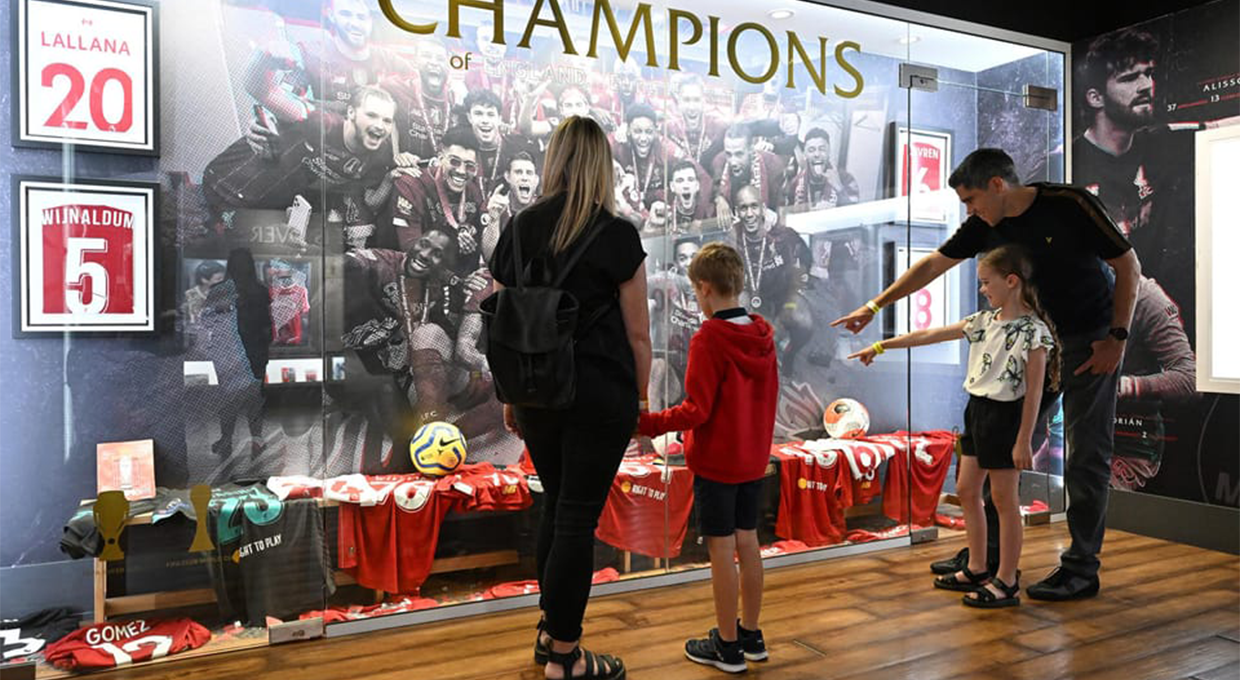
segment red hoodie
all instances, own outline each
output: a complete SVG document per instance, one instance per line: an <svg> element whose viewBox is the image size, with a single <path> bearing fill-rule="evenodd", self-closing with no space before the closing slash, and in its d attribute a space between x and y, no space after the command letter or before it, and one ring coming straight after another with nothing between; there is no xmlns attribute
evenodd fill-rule
<svg viewBox="0 0 1240 680"><path fill-rule="evenodd" d="M650 437L673 431L685 431L686 457L689 468L696 474L713 481L732 484L752 481L763 477L767 465L773 433L779 386L773 328L764 318L751 314L752 324L738 324L720 319L708 319L691 339L685 380L686 398L680 405L657 413L642 414L639 423L640 433Z"/></svg>

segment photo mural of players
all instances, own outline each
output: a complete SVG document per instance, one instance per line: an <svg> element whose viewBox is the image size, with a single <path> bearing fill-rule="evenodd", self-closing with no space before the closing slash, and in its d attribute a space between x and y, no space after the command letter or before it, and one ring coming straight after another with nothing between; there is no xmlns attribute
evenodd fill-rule
<svg viewBox="0 0 1240 680"><path fill-rule="evenodd" d="M654 349L649 395L652 410L660 410L683 399L683 371L686 366L690 339L702 322L701 311L688 274L688 266L701 247L699 239L685 236L674 243L672 263L665 268L651 271L648 282L652 341Z"/></svg>
<svg viewBox="0 0 1240 680"><path fill-rule="evenodd" d="M1221 1L1101 36L1073 46L1078 136L1073 142L1073 180L1098 195L1118 226L1126 233L1141 259L1143 274L1121 375L1116 418L1116 445L1112 465L1112 487L1145 491L1198 501L1237 505L1240 498L1231 488L1240 477L1234 453L1239 445L1234 421L1217 414L1235 410L1236 398L1196 393L1195 341L1194 192L1193 172L1194 131L1216 126L1240 124L1240 83L1234 75L1240 55L1236 32L1212 41L1200 38L1217 34L1204 29L1209 24L1240 24L1240 3Z"/></svg>
<svg viewBox="0 0 1240 680"><path fill-rule="evenodd" d="M408 469L407 441L420 424L440 420L455 423L470 442L471 461L515 462L523 446L504 429L484 355L477 344L482 328L478 304L492 289L487 262L503 229L541 194L544 149L551 131L568 115L595 117L609 134L615 159L618 212L633 222L650 250L668 253L661 266L651 268L650 293L657 351L651 395L664 406L681 400L688 339L702 320L687 277L687 262L704 243L726 240L741 249L748 267L744 301L778 327L782 377L790 392L829 395L822 376L844 367L818 360L808 235L788 227L784 217L856 204L881 178L855 177L846 169L848 102L838 97L803 97L808 74L799 66L797 88L787 88L785 72L762 88L708 75L706 63L687 58L680 73L648 68L636 53L620 60L613 50L595 58L565 54L551 34L535 36L530 50L492 42L495 27L485 11L469 16L460 39L402 34L389 25L374 3L362 0L327 0L320 15L297 3L226 1L225 22L262 38L229 64L240 128L223 139L200 174L188 173L199 200L183 200L203 224L184 244L187 253L206 261L237 245L251 245L270 298L272 349L283 358L332 356L320 394L299 393L280 379L281 408L267 410L263 459L272 474L382 473ZM196 316L213 272L204 270L201 283L187 273L182 314ZM837 269L827 288L861 287L861 269ZM272 216L287 211L287 223L268 228ZM215 441L188 443L193 451L208 451ZM321 305L313 295L321 278Z"/></svg>

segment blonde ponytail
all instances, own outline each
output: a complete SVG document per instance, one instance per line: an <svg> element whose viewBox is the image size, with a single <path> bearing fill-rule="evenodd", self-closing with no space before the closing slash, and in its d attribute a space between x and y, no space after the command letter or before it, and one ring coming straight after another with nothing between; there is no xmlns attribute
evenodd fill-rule
<svg viewBox="0 0 1240 680"><path fill-rule="evenodd" d="M1045 390L1053 392L1060 389L1062 364L1061 355L1061 345L1055 325L1040 303L1036 287L1032 281L1032 264L1026 254L1018 246L1004 245L991 250L979 260L1001 276L1015 275L1022 282L1021 295L1022 300L1046 326L1050 332L1053 344L1049 351L1046 371Z"/></svg>
<svg viewBox="0 0 1240 680"><path fill-rule="evenodd" d="M552 251L558 254L567 249L589 225L600 210L614 215L614 174L611 150L606 134L594 119L570 116L559 124L552 134L545 157L543 202L561 194L565 195L565 204L551 239Z"/></svg>

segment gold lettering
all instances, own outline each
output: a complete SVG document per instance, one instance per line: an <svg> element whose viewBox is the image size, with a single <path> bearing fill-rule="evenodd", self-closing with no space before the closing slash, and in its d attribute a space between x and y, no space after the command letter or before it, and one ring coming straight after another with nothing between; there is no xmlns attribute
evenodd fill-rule
<svg viewBox="0 0 1240 680"><path fill-rule="evenodd" d="M794 32L788 30L789 50L788 75L786 88L795 88L794 81L794 66L792 58L794 53L799 56L809 73L810 77L820 93L826 94L826 70L827 38L819 36L820 45L819 70L816 71L798 37Z"/></svg>
<svg viewBox="0 0 1240 680"><path fill-rule="evenodd" d="M544 26L558 29L565 54L576 55L578 54L574 47L557 0L550 0L549 4L555 18L551 20L538 18L545 0L537 0L531 14L521 41L518 46L529 50L533 30L537 26Z"/></svg>
<svg viewBox="0 0 1240 680"><path fill-rule="evenodd" d="M654 42L654 34L651 19L651 5L647 3L639 3L633 14L627 38L622 41L613 11L608 0L596 0L594 8L589 51L586 56L597 58L600 16L605 16L620 61L626 61L636 38L639 24L643 25L647 56L646 66L657 67L658 63Z"/></svg>
<svg viewBox="0 0 1240 680"><path fill-rule="evenodd" d="M744 22L735 27L729 36L727 48L729 61L733 71L740 77L747 82L755 84L761 84L771 79L778 70L779 63L779 52L778 45L773 35L764 27L759 24L751 22ZM741 34L747 30L757 31L767 40L770 51L770 65L764 74L759 77L754 77L745 72L738 61L736 46Z"/></svg>
<svg viewBox="0 0 1240 680"><path fill-rule="evenodd" d="M459 25L459 7L467 7L491 11L492 15L494 30L492 42L496 44L504 44L503 29L503 0L449 0L449 27L447 36L454 38L460 38Z"/></svg>
<svg viewBox="0 0 1240 680"><path fill-rule="evenodd" d="M428 35L433 34L438 24L437 22L426 24L414 24L406 20L396 11L392 5L392 0L379 0L379 5L381 10L387 19L400 29L408 32L423 35Z"/></svg>
<svg viewBox="0 0 1240 680"><path fill-rule="evenodd" d="M855 89L846 91L841 89L839 85L834 86L834 90L837 95L843 98L854 98L860 95L863 89L864 81L862 74L851 64L845 60L844 54L845 50L851 49L860 53L861 47L859 44L853 41L846 41L838 44L835 51L836 60L843 69L853 76L856 83Z"/></svg>
<svg viewBox="0 0 1240 680"><path fill-rule="evenodd" d="M670 25L670 49L668 70L679 71L679 48L681 44L679 40L679 23L681 19L686 18L690 20L693 27L693 36L683 44L688 45L696 44L701 38L703 27L701 21L695 14L675 9L669 9Z"/></svg>
<svg viewBox="0 0 1240 680"><path fill-rule="evenodd" d="M760 24L745 21L731 30L727 42L728 60L733 72L745 82L759 84L770 81L780 69L780 46L773 34ZM622 36L610 0L596 0L593 12L590 41L587 56L597 59L601 19L605 19L619 59L625 62L633 50L640 31L645 41L645 65L658 68L659 64L650 3L638 3L630 21L627 36ZM560 36L562 52L568 55L578 55L558 0L536 0L518 47L530 49L533 30L538 26L555 28ZM817 68L795 31L787 31L787 87L795 90L795 63L799 58L817 89L825 95L827 88L826 48L828 40L820 35ZM669 8L669 52L668 71L680 71L680 47L698 44L704 36L702 20L692 12ZM449 12L447 37L460 38L460 10L469 8L490 12L493 25L492 44L506 44L503 30L504 0L448 0ZM756 31L764 37L770 50L770 61L765 71L759 75L752 75L744 70L739 60L738 43L744 31ZM836 46L835 59L839 66L854 79L855 87L847 90L838 85L834 86L835 95L844 98L856 98L864 89L864 77L858 68L849 61L847 51L861 52L861 46L855 41L843 41ZM393 0L379 0L378 4L385 17L400 30L420 35L432 35L440 23L415 24L405 19L394 7ZM720 16L709 16L709 77L720 77ZM692 29L690 36L682 40L681 25L687 20ZM552 18L541 17L544 4L550 4Z"/></svg>
<svg viewBox="0 0 1240 680"><path fill-rule="evenodd" d="M707 75L718 78L720 74L719 69L718 49L719 43L718 38L720 17L715 16L709 16L710 34L710 67Z"/></svg>

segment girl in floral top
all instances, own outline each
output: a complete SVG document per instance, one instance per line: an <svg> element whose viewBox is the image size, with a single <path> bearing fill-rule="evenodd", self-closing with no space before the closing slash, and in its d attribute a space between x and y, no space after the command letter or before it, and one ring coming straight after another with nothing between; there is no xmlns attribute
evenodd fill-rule
<svg viewBox="0 0 1240 680"><path fill-rule="evenodd" d="M936 588L968 592L962 601L969 606L993 608L1019 605L1019 588L1017 569L1023 537L1018 491L1020 470L1032 467L1032 436L1043 389L1058 390L1060 363L1054 325L1039 303L1028 258L1015 246L1001 246L980 257L978 265L979 288L993 309L977 312L952 325L910 333L877 343L850 356L868 365L885 350L933 344L963 337L969 342L968 368L964 388L971 395L964 416L965 430L960 440L961 456L957 488L966 521L970 560L965 570L936 578ZM1000 562L996 575L986 570L986 518L983 510L982 485L988 475L1000 523Z"/></svg>

